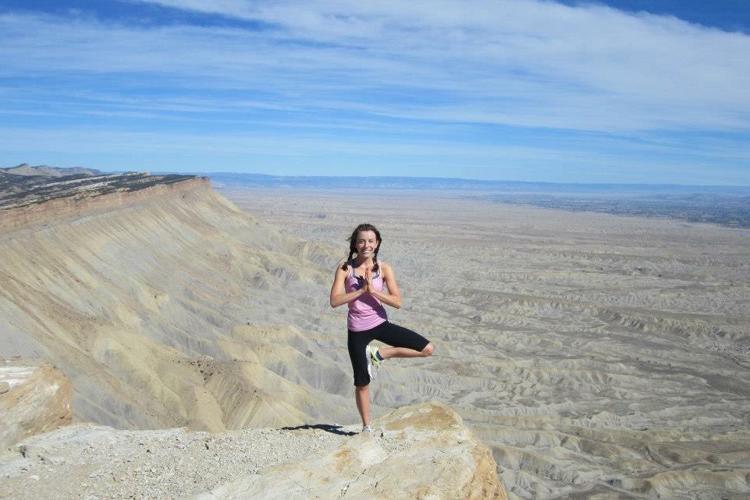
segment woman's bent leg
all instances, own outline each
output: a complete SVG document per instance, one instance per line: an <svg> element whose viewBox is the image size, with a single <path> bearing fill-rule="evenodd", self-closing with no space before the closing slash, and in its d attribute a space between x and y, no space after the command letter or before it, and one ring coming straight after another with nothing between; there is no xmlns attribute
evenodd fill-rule
<svg viewBox="0 0 750 500"><path fill-rule="evenodd" d="M427 357L432 355L435 346L431 343L429 343L420 351L404 347L379 347L378 350L380 354L384 359L395 358Z"/></svg>
<svg viewBox="0 0 750 500"><path fill-rule="evenodd" d="M377 332L374 336L376 339L389 345L391 347L381 347L377 350L384 359L393 358L403 358L424 357L431 356L435 346L424 337L411 330L389 322L387 322L377 328Z"/></svg>
<svg viewBox="0 0 750 500"><path fill-rule="evenodd" d="M355 398L358 410L361 417L362 422L363 426L369 425L370 417L369 384L364 386L355 386Z"/></svg>

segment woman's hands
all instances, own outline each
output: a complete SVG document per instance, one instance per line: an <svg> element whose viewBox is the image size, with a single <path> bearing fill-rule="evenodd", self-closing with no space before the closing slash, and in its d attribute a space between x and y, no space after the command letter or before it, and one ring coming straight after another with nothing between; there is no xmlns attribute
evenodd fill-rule
<svg viewBox="0 0 750 500"><path fill-rule="evenodd" d="M375 288L373 284L373 274L372 267L367 267L365 270L365 292L372 294L375 292Z"/></svg>
<svg viewBox="0 0 750 500"><path fill-rule="evenodd" d="M372 267L365 268L359 282L359 288L347 293L344 284L347 276L347 272L343 267L343 262L340 262L337 268L330 294L330 305L334 308L352 301L366 293L369 294L383 303L395 308L401 308L401 296L392 268L385 263L380 263L383 279L387 288L388 292L377 290L374 285L374 273Z"/></svg>
<svg viewBox="0 0 750 500"><path fill-rule="evenodd" d="M372 268L366 268L364 273L365 281L364 291L368 293L382 302L397 309L401 307L401 299L400 292L395 280L392 269L384 263L381 263L381 272L388 291L388 293L381 290L377 290L373 284L373 273Z"/></svg>
<svg viewBox="0 0 750 500"><path fill-rule="evenodd" d="M332 285L330 293L330 304L333 309L354 300L365 293L364 286L351 292L347 293L345 289L345 283L347 272L343 267L343 260L337 267L333 284Z"/></svg>

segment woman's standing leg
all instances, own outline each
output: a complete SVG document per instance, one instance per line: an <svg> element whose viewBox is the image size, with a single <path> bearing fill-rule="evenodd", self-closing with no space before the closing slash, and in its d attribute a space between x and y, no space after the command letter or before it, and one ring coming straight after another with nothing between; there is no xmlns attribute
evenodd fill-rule
<svg viewBox="0 0 750 500"><path fill-rule="evenodd" d="M347 343L349 354L353 369L356 405L362 421L363 427L369 426L370 421L370 412L369 389L370 377L367 368L367 353L366 348L372 338L369 332L355 332L349 331L348 336Z"/></svg>
<svg viewBox="0 0 750 500"><path fill-rule="evenodd" d="M369 384L364 386L355 386L355 398L358 410L364 427L368 426L370 421L370 411L369 388Z"/></svg>

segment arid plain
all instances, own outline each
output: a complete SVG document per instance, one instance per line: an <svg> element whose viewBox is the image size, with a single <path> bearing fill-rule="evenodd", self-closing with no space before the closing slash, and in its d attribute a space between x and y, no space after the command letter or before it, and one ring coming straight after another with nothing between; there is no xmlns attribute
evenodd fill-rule
<svg viewBox="0 0 750 500"><path fill-rule="evenodd" d="M360 221L376 224L384 235L380 257L394 265L404 298L404 308L391 312L391 319L426 334L437 346L433 359L389 361L372 388L377 410L431 398L450 404L492 449L500 477L511 496L531 498L619 496L626 497L713 498L743 497L750 493L750 231L661 219L617 216L507 205L464 199L457 195L410 192L373 192L363 187L362 192L337 193L296 189L218 189L242 209L292 237L310 240L345 258L348 234ZM326 288L320 287L321 299L307 297L302 312L291 295L284 301L302 316L321 314L315 325L302 325L327 352L345 351L345 312L325 310Z"/></svg>

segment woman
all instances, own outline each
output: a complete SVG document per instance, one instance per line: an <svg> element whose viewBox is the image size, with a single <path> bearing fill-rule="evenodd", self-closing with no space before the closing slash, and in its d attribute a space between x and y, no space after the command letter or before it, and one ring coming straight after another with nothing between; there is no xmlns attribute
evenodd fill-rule
<svg viewBox="0 0 750 500"><path fill-rule="evenodd" d="M426 357L432 354L434 347L427 339L410 330L388 322L384 304L397 308L401 308L401 296L392 268L384 262L378 262L377 257L382 240L379 231L371 224L360 224L353 232L349 239L350 245L349 257L337 266L330 294L330 303L333 308L348 303L348 349L354 373L355 399L363 426L363 432L370 432L369 384L373 373L372 367L378 367L384 359L403 357ZM368 345L374 338L392 347L372 348Z"/></svg>

